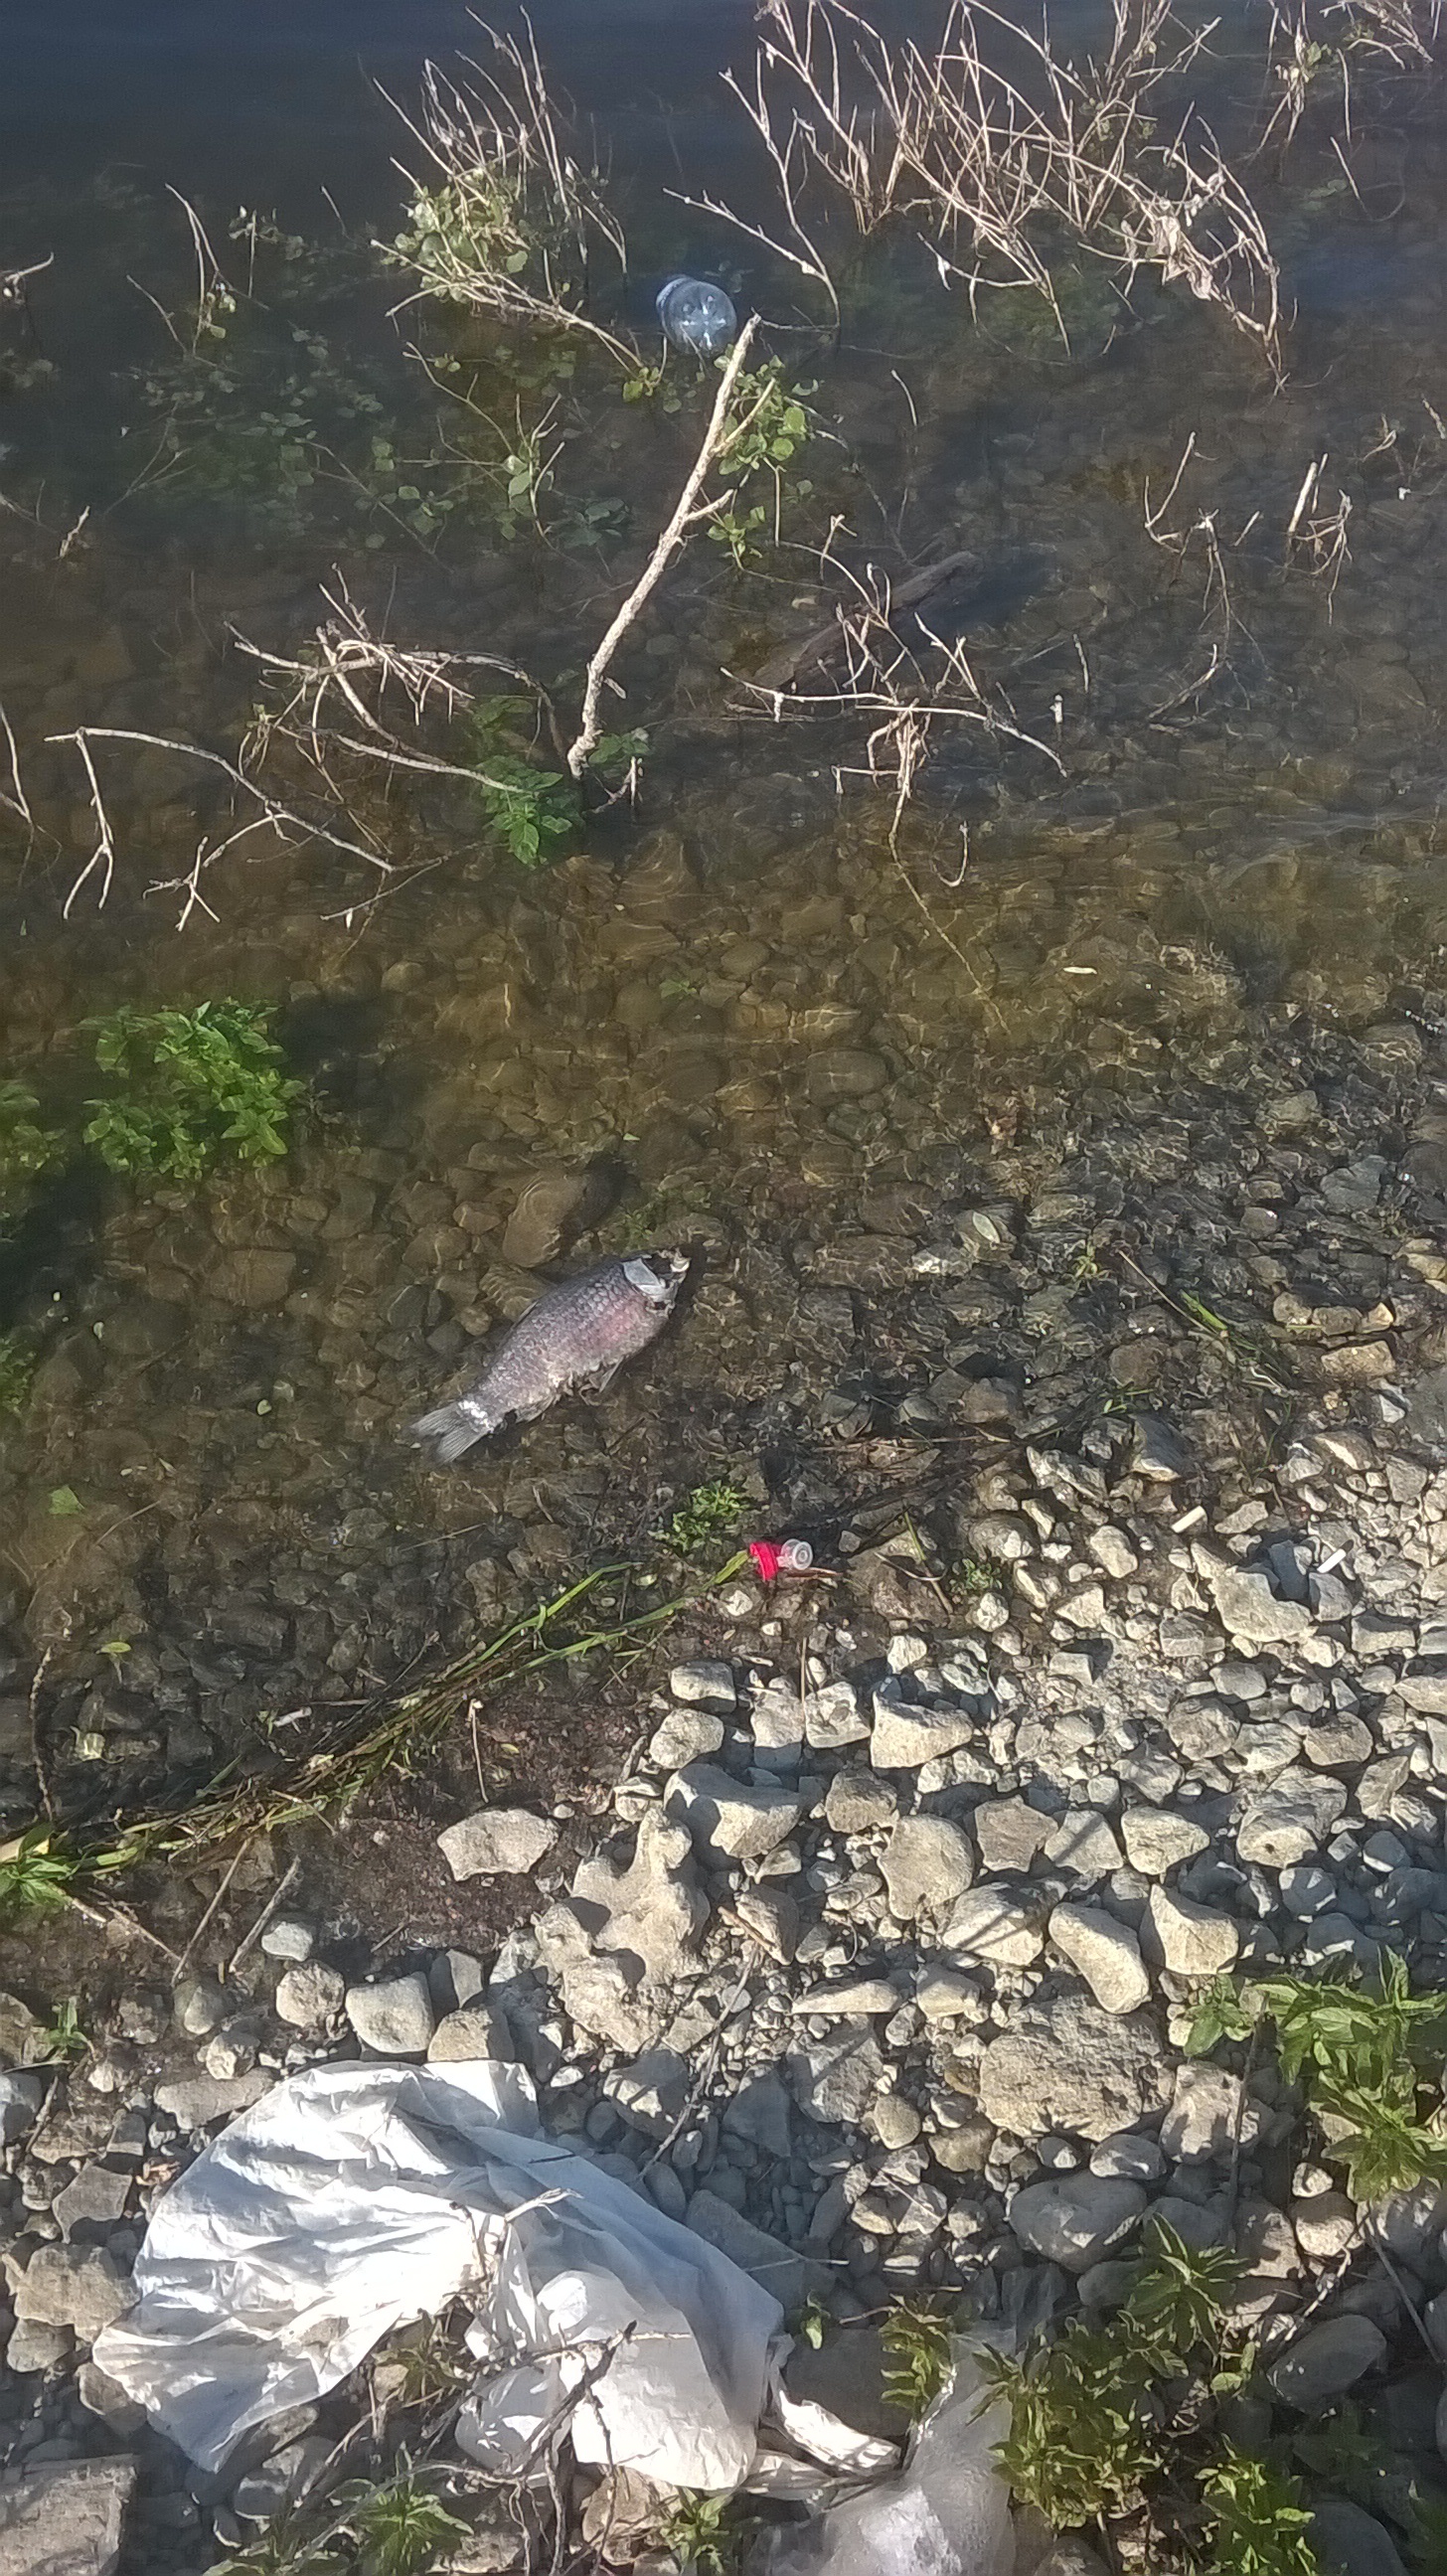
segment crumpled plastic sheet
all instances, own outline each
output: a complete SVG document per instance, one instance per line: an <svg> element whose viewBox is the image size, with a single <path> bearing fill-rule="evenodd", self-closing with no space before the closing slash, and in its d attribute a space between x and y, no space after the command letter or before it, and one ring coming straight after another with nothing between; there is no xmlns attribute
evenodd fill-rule
<svg viewBox="0 0 1447 2576"><path fill-rule="evenodd" d="M977 2360L966 2346L956 2345L956 2371L948 2388L920 2425L901 2469L800 2522L769 2531L751 2557L748 2576L1012 2576L1016 2552L1009 2493L994 2456L994 2447L1009 2429L1009 2408L1002 2400L988 2400Z"/></svg>
<svg viewBox="0 0 1447 2576"><path fill-rule="evenodd" d="M93 2358L197 2464L214 2471L248 2430L335 2387L387 2332L471 2294L478 2309L468 2339L484 2370L459 2422L458 2439L474 2458L507 2475L539 2465L553 2429L563 2423L579 2460L630 2467L664 2484L713 2491L737 2488L752 2466L783 2314L776 2300L723 2254L585 2157L540 2135L532 2086L523 2069L480 2060L423 2066L319 2065L285 2080L214 2140L155 2206L134 2271L139 2303L97 2338Z"/></svg>

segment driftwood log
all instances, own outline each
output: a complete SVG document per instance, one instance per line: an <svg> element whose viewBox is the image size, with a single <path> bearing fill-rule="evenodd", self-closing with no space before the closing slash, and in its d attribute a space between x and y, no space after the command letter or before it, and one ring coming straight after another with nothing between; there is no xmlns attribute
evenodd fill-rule
<svg viewBox="0 0 1447 2576"><path fill-rule="evenodd" d="M796 644L782 648L754 674L753 685L764 690L781 691L797 684L801 678L821 667L844 641L844 618L848 612L845 603L840 602L831 621ZM978 556L965 550L945 557L889 588L888 601L889 614L878 621L887 625L894 611L918 604L957 573L977 568ZM868 603L856 602L856 611Z"/></svg>

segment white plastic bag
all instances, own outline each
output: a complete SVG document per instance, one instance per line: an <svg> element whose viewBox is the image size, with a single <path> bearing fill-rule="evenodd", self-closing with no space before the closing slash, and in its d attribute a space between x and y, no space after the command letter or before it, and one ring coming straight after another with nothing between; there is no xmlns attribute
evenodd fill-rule
<svg viewBox="0 0 1447 2576"><path fill-rule="evenodd" d="M417 2067L317 2066L286 2080L217 2137L155 2207L134 2272L139 2304L97 2339L94 2359L195 2462L215 2470L244 2431L337 2385L387 2331L475 2292L479 2314L469 2339L492 2368L470 2401L465 2428L474 2454L506 2467L524 2458L594 2376L566 2423L577 2455L633 2468L662 2483L716 2491L736 2488L752 2463L772 2344L783 2318L777 2301L717 2250L586 2158L539 2135L532 2083L521 2069L480 2060Z"/></svg>
<svg viewBox="0 0 1447 2576"><path fill-rule="evenodd" d="M1002 2400L986 2401L979 2366L968 2349L960 2346L954 2381L921 2425L901 2470L798 2524L768 2533L751 2563L758 2576L1011 2576L1015 2552L1009 2493L992 2453L1008 2429L1009 2410Z"/></svg>

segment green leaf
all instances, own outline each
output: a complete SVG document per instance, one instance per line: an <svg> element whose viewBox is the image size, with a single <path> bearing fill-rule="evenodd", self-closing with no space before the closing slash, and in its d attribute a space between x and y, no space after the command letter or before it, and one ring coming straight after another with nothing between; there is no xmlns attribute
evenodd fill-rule
<svg viewBox="0 0 1447 2576"><path fill-rule="evenodd" d="M60 1485L49 1490L49 1510L52 1516L67 1517L82 1514L86 1508L70 1485Z"/></svg>

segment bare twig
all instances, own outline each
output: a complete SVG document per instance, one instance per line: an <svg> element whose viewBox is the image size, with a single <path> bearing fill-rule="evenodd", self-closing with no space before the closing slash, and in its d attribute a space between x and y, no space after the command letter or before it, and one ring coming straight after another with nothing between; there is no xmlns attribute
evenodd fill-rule
<svg viewBox="0 0 1447 2576"><path fill-rule="evenodd" d="M586 672L578 731L566 754L566 765L573 779L579 779L601 736L599 709L606 676L620 644L695 524L710 515L712 506L699 500L710 469L732 431L729 418L730 401L757 329L756 316L744 325L724 367L704 436L675 508L660 534L647 564L590 658Z"/></svg>

